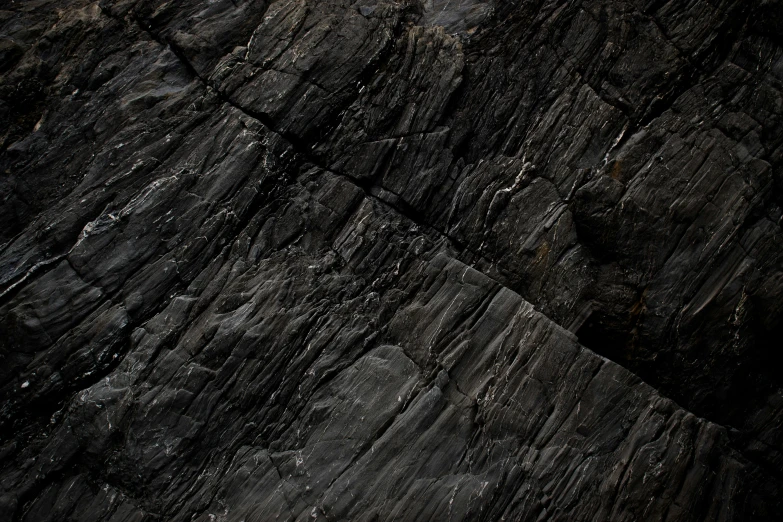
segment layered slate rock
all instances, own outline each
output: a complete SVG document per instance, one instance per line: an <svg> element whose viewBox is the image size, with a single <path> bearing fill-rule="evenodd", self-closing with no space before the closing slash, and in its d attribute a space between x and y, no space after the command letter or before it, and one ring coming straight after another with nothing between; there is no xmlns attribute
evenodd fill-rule
<svg viewBox="0 0 783 522"><path fill-rule="evenodd" d="M0 514L8 520L776 520L783 488L783 384L778 371L781 310L781 158L783 95L782 6L771 1L557 2L242 1L38 0L0 10L1 230L0 269Z"/></svg>
<svg viewBox="0 0 783 522"><path fill-rule="evenodd" d="M177 520L307 519L320 517L344 520L375 516L386 519L542 517L637 519L644 516L730 517L747 506L739 486L754 478L755 469L730 450L726 430L684 411L624 369L580 346L573 335L544 317L517 294L450 256L449 246L342 179L320 170L308 171L287 190L286 204L274 212L265 207L232 241L162 309L128 333L127 350L110 344L144 307L134 289L118 304L98 306L67 339L78 336L85 348L73 351L74 342L56 345L23 377L33 393L53 392L71 374L102 370L103 375L75 394L21 453L31 460L5 477L7 509L23 501L23 520L105 519L153 516ZM143 190L146 206L164 218L181 194L160 182ZM44 283L18 293L9 306L13 313L46 299ZM106 368L82 362L94 344L106 350ZM66 261L39 280L74 278L75 271ZM107 226L84 239L105 245L116 232ZM169 266L186 277L188 261L172 256ZM120 214L131 225L139 208L133 200ZM50 360L72 348L65 361ZM46 373L58 362L62 375ZM83 284L72 293L88 293ZM186 177L170 183L188 185ZM157 272L166 275L166 260Z"/></svg>

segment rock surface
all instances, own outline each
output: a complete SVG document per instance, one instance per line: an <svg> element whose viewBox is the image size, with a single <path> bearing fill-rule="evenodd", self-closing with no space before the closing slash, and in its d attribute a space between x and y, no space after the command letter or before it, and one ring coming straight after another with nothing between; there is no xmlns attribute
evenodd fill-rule
<svg viewBox="0 0 783 522"><path fill-rule="evenodd" d="M777 0L531 0L514 2L351 0L32 0L7 2L0 10L0 415L0 519L17 521L523 520L777 520L783 509L783 321L783 4Z"/></svg>

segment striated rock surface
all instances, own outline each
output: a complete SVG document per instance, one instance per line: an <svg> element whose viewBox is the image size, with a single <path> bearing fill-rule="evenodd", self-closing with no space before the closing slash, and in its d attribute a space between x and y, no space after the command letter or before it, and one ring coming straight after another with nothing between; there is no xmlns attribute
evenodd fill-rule
<svg viewBox="0 0 783 522"><path fill-rule="evenodd" d="M783 38L783 4L777 0L520 0L516 2L351 0L10 0L0 7L0 353L0 519L13 521L522 520L778 520L783 508Z"/></svg>

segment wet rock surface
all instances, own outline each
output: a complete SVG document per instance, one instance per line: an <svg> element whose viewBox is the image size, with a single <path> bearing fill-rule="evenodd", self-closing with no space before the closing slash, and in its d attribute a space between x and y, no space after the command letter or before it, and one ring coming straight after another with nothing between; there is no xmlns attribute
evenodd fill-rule
<svg viewBox="0 0 783 522"><path fill-rule="evenodd" d="M767 0L481 2L477 1L148 0L35 0L7 3L0 10L0 397L0 518L19 521L102 520L777 520L783 507L783 383L780 346L783 287L783 70L783 4Z"/></svg>

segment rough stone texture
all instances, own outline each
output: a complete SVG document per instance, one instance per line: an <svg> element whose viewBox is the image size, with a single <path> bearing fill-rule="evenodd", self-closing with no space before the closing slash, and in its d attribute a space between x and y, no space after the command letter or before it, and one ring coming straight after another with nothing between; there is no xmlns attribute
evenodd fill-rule
<svg viewBox="0 0 783 522"><path fill-rule="evenodd" d="M778 0L534 0L498 3L473 0L274 0L29 0L6 2L0 10L0 484L0 519L24 521L523 520L777 520L783 510L783 357L779 348L783 327L783 6Z"/></svg>

